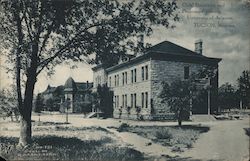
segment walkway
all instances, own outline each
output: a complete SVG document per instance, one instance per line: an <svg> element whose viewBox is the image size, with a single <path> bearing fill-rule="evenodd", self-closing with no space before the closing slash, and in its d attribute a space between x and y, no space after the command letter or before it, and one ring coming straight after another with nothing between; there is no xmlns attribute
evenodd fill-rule
<svg viewBox="0 0 250 161"><path fill-rule="evenodd" d="M162 156L167 156L172 157L177 156L173 153L172 153L170 148L163 146L159 144L153 143L154 142L148 139L133 133L127 132L119 132L115 129L111 129L107 128L107 130L113 133L125 143L131 146L135 149L145 154L146 156L154 158L158 158ZM149 144L150 142L150 146Z"/></svg>
<svg viewBox="0 0 250 161"><path fill-rule="evenodd" d="M244 128L249 128L249 122L248 118L243 120L238 120L220 121L216 121L216 124L211 125L210 131L201 135L201 136L194 145L194 148L183 153L181 156L186 157L192 157L193 159L210 160L236 161L248 161L249 155L249 137L245 133Z"/></svg>

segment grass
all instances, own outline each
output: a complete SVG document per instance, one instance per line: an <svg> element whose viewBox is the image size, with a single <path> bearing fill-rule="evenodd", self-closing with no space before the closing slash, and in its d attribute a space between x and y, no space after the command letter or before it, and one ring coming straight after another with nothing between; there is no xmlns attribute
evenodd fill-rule
<svg viewBox="0 0 250 161"><path fill-rule="evenodd" d="M130 126L122 127L124 128L119 127L118 130L123 131L132 132L144 137L152 140L157 143L159 143L165 146L168 146L172 148L172 151L178 152L182 152L187 148L191 148L194 142L199 138L200 134L208 131L209 127L194 126L188 125L186 126L181 126L183 127L175 126L171 127L163 126L133 126L135 127Z"/></svg>
<svg viewBox="0 0 250 161"><path fill-rule="evenodd" d="M33 138L32 136L33 141L31 145L28 146L23 149L18 149L17 145L18 143L18 137L6 137L9 135L0 135L0 156L8 160L66 160L101 161L114 161L118 160L122 161L129 160L144 160L142 153L131 148L122 146L120 142L113 138L113 134L104 128L98 127L74 127L70 125L65 125L65 123L55 122L32 122ZM19 128L9 129L7 128L4 130L6 134L10 131L15 132L13 136L18 136Z"/></svg>
<svg viewBox="0 0 250 161"><path fill-rule="evenodd" d="M48 136L37 136L33 137L33 143L26 148L21 150L16 147L18 142L18 138L12 137L0 137L1 144L0 145L1 150L0 155L8 160L84 160L88 161L117 160L143 160L143 155L139 152L133 149L125 147L109 146L104 145L112 140L107 139L95 140L81 140L75 137L71 138L60 137L51 135Z"/></svg>

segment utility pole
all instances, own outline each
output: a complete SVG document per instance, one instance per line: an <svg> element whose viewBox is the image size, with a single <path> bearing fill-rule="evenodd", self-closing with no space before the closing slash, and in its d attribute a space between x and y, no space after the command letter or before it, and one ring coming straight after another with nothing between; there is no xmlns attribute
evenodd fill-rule
<svg viewBox="0 0 250 161"><path fill-rule="evenodd" d="M68 107L66 107L66 123L68 123Z"/></svg>
<svg viewBox="0 0 250 161"><path fill-rule="evenodd" d="M66 111L66 123L68 123L68 109L70 105L70 99L68 97L65 101L65 103L66 107L65 105Z"/></svg>
<svg viewBox="0 0 250 161"><path fill-rule="evenodd" d="M210 101L211 97L211 78L208 78L208 84L209 82L208 87L208 115L210 115L211 99Z"/></svg>
<svg viewBox="0 0 250 161"><path fill-rule="evenodd" d="M190 99L190 120L192 120L192 101L193 103L192 98L192 91L190 91L191 98Z"/></svg>

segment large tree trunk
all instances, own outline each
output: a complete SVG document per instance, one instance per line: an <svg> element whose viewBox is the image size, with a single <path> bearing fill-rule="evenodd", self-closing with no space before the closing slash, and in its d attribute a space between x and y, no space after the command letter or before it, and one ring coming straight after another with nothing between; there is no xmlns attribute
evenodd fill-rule
<svg viewBox="0 0 250 161"><path fill-rule="evenodd" d="M32 133L31 126L31 116L30 118L26 116L21 116L20 123L20 131L19 144L22 148L23 147L31 143L31 134L32 136L31 131Z"/></svg>
<svg viewBox="0 0 250 161"><path fill-rule="evenodd" d="M27 70L27 79L25 89L23 105L21 111L20 131L19 145L21 146L25 146L31 143L32 130L31 123L31 118L33 101L33 97L34 89L36 81L37 73L36 75L37 67L37 52L38 47L37 43L33 46L32 47L32 54L30 67Z"/></svg>
<svg viewBox="0 0 250 161"><path fill-rule="evenodd" d="M19 145L21 146L25 146L31 143L32 130L31 127L31 118L33 99L33 93L35 85L36 80L34 75L30 75L32 76L28 77L26 84L24 100L22 111L20 112L21 116L20 123L20 132Z"/></svg>

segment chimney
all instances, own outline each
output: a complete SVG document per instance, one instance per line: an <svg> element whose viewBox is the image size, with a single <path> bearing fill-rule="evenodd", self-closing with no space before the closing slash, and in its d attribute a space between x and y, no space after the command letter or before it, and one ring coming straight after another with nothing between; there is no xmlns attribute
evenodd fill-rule
<svg viewBox="0 0 250 161"><path fill-rule="evenodd" d="M201 39L197 40L195 42L195 52L201 55L202 55L202 49L203 51L202 44L203 43Z"/></svg>
<svg viewBox="0 0 250 161"><path fill-rule="evenodd" d="M138 51L139 52L135 54L138 56L141 55L144 48L144 35L143 34L139 34L137 37Z"/></svg>

